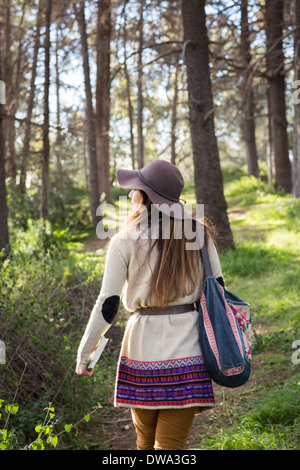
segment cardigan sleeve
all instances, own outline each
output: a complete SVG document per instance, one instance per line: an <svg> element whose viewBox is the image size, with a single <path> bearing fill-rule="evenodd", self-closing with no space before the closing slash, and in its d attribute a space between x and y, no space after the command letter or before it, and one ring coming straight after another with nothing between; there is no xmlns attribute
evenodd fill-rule
<svg viewBox="0 0 300 470"><path fill-rule="evenodd" d="M94 306L87 324L77 352L77 363L88 364L90 360L91 355L96 348L98 343L101 338L107 331L110 327L118 311L121 294L127 278L128 261L124 251L123 242L118 236L112 238L107 251L104 273L100 293Z"/></svg>

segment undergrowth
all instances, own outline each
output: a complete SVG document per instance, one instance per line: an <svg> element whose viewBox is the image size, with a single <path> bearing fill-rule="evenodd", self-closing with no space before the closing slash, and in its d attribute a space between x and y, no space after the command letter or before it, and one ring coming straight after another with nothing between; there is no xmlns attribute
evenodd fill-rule
<svg viewBox="0 0 300 470"><path fill-rule="evenodd" d="M5 407L18 405L18 413L12 414L9 422L17 431L12 438L10 444L24 446L36 437L35 429L49 403L53 403L60 414L64 409L65 419L76 419L98 401L92 387L87 392L85 380L81 380L75 375L76 353L80 337L100 288L104 259L103 255L91 256L74 251L74 247L78 250L80 245L67 230L55 231L49 222L46 226L37 221L30 221L27 230L17 229L11 239L11 253L0 266L0 311L1 339L5 345L6 364L0 364L0 397L3 401ZM0 428L5 429L1 423L5 418L5 412L0 421ZM2 437L7 435L10 431L6 429ZM16 434L19 440L16 444Z"/></svg>

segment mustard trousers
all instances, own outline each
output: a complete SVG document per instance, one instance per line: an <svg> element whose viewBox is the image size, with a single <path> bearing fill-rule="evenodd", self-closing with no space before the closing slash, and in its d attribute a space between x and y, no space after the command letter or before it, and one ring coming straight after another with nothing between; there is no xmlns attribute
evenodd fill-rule
<svg viewBox="0 0 300 470"><path fill-rule="evenodd" d="M132 417L137 436L137 450L184 450L186 442L197 408L198 407L191 407L180 409L164 409L154 410L131 408Z"/></svg>

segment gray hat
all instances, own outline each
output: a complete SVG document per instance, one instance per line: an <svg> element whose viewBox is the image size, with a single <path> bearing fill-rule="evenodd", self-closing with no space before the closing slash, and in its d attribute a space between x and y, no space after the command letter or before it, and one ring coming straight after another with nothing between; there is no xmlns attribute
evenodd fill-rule
<svg viewBox="0 0 300 470"><path fill-rule="evenodd" d="M119 185L123 188L141 190L145 192L151 201L161 212L179 219L190 219L191 217L185 210L180 200L180 196L184 186L184 181L181 173L175 165L165 160L156 160L149 163L140 170L132 170L120 169L116 172Z"/></svg>

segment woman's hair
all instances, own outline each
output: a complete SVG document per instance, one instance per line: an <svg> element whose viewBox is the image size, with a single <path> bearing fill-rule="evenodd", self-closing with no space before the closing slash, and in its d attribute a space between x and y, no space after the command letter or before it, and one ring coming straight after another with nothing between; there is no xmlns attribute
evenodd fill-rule
<svg viewBox="0 0 300 470"><path fill-rule="evenodd" d="M182 220L169 217L168 237L164 236L164 231L163 214L159 211L158 226L159 233L154 242L150 246L147 259L150 267L150 259L152 251L157 247L158 253L156 265L152 274L150 286L149 298L151 306L164 306L174 301L179 298L192 294L196 288L199 281L199 271L201 260L200 249L186 249L186 243L193 243L192 234L196 233L196 219ZM133 214L128 217L123 226L128 231L135 229L141 221L141 216L147 219L146 224L151 229L151 218L152 204L146 193L140 190L142 197L142 201ZM214 227L206 220L200 219L205 228L204 238L207 240L209 234L215 242L215 232ZM146 214L141 212L146 209ZM177 238L178 233L181 235Z"/></svg>

